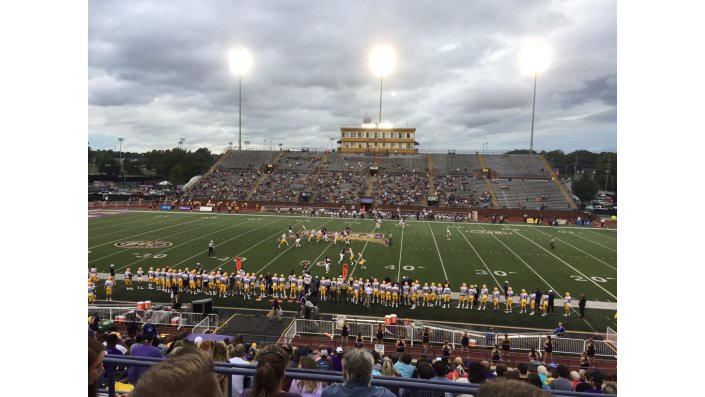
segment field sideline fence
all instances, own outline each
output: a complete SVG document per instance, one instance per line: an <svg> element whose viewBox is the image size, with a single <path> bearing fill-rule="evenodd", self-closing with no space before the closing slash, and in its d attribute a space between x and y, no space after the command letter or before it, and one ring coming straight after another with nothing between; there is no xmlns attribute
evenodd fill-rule
<svg viewBox="0 0 705 397"><path fill-rule="evenodd" d="M457 349L461 344L463 335L467 332L469 339L474 340L474 346L490 348L496 344L500 345L505 333L486 332L470 329L466 330L435 325L428 325L423 327L407 325L384 325L384 326L386 340L401 338L405 339L412 345L421 344L424 328L428 327L430 331L429 341L433 344L442 344L449 340ZM287 338L291 338L295 335L341 336L342 320L332 321L296 319L295 324L288 331ZM530 351L532 348L543 352L543 344L546 337L546 333L507 333L513 351ZM560 353L579 354L585 351L587 340L581 339L552 336L553 352ZM354 340L359 331L365 340L374 341L380 321L347 320L350 338ZM616 357L616 346L608 341L595 340L596 356Z"/></svg>

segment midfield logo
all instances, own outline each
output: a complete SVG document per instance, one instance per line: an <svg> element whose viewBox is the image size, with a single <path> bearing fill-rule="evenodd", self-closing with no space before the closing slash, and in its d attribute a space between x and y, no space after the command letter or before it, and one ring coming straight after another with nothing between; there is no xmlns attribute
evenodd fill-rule
<svg viewBox="0 0 705 397"><path fill-rule="evenodd" d="M167 247L172 246L172 242L149 240L151 241L124 241L113 244L117 247L131 249L159 248L163 248Z"/></svg>

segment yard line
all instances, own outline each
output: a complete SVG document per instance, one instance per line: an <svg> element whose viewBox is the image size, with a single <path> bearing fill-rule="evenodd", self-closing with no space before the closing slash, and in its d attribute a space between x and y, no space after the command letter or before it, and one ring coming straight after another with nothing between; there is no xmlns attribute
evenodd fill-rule
<svg viewBox="0 0 705 397"><path fill-rule="evenodd" d="M259 274L261 272L285 253L290 249L294 247L294 244L286 249L280 254L278 255L255 273L255 274ZM327 221L316 228L320 228L325 225L337 218L331 218L331 219Z"/></svg>
<svg viewBox="0 0 705 397"><path fill-rule="evenodd" d="M92 228L91 228L89 223L89 233L93 231L99 230L112 227L125 225L127 224L144 221L144 217L140 216L136 216L134 217L129 217L129 218L126 222L109 224L104 226L99 226ZM143 215L141 214L136 214L139 215Z"/></svg>
<svg viewBox="0 0 705 397"><path fill-rule="evenodd" d="M537 246L563 263L582 276L586 279L591 281L594 285L601 289L616 300L617 300L617 297L596 282L565 261L534 241L523 235L518 232L514 232L519 236L527 240Z"/></svg>
<svg viewBox="0 0 705 397"><path fill-rule="evenodd" d="M193 242L202 238L201 236L189 240L182 243L168 248L157 253L157 254L166 252L168 251L182 246ZM116 270L118 271L130 266L134 265L142 261L151 258L147 257L117 269ZM234 227L242 225L253 221L246 221L246 222L235 224L231 226L224 229L218 231L224 231ZM221 245L224 243L242 235L246 234L248 232L241 234L230 239L222 242L214 246L216 247ZM175 264L175 266L184 262L184 260ZM191 229L187 232L191 232L195 229ZM201 254L198 254L191 257L192 258ZM198 251L202 254L202 249ZM212 224L207 226L213 226ZM265 225L259 228L266 226ZM257 229L252 230L258 230Z"/></svg>
<svg viewBox="0 0 705 397"><path fill-rule="evenodd" d="M247 231L238 235L232 237L220 243L215 246L216 247L220 246L226 243L251 232L273 224L278 222L282 219L278 219L274 221L269 223ZM199 251L199 253L194 255L179 262L175 264L177 265L183 263L200 255L202 255L202 251ZM247 221L242 223L230 227L239 226L252 221ZM190 242L199 239L200 237L188 241ZM224 230L230 229L230 228L222 229Z"/></svg>
<svg viewBox="0 0 705 397"><path fill-rule="evenodd" d="M436 246L437 252L444 272L445 280L448 280L448 276L447 276L446 272L441 255L436 241L435 236L431 227L430 223L431 222L427 223L431 231L435 246Z"/></svg>
<svg viewBox="0 0 705 397"><path fill-rule="evenodd" d="M214 226L222 222L216 222L218 223L205 225L198 227L192 228L187 230L183 230L160 238L167 238L175 236L181 234L186 233L190 233L201 228L205 227ZM123 251L117 251L99 258L93 259L93 261L97 261L105 259L123 253ZM176 246L172 246L164 251L158 252L155 254L159 254L169 250L190 242L195 240L195 238L184 243L180 244ZM125 268L133 264L128 264L128 265L121 267L115 270L120 270ZM142 259L147 259L146 257ZM246 223L248 222L243 222Z"/></svg>
<svg viewBox="0 0 705 397"><path fill-rule="evenodd" d="M561 241L567 245L587 255L613 269L613 270L617 270L617 268L609 264L579 248L571 244L566 241L559 238L556 239L559 241ZM541 233L550 237L556 237L554 236L537 229L536 231L540 232Z"/></svg>
<svg viewBox="0 0 705 397"><path fill-rule="evenodd" d="M460 234L466 241L478 257L487 270L489 275L491 275L494 280L498 286L498 287L502 288L502 284L500 284L498 280L495 277L493 273L489 268L486 263L482 258L473 245L456 225L453 226L458 230Z"/></svg>
<svg viewBox="0 0 705 397"><path fill-rule="evenodd" d="M398 282L400 278L401 262L402 254L403 250L403 246L404 230L406 228L402 228L402 236L400 246L400 253L398 265L398 273L397 280Z"/></svg>
<svg viewBox="0 0 705 397"><path fill-rule="evenodd" d="M195 220L183 223L178 224L157 229L125 237L105 243L94 246L87 248L90 250L99 247L107 245L113 244L116 242L122 241L129 238L133 238L142 235L155 232L157 231L166 229L177 226L181 226L195 222L203 220L204 219L200 218Z"/></svg>
<svg viewBox="0 0 705 397"><path fill-rule="evenodd" d="M137 229L145 226L143 223L142 225L118 230L114 232L103 234L97 236L89 237L88 241L89 240L102 237L111 235L127 231L134 229ZM173 223L173 219L168 219L163 222L159 222L155 224L151 224L147 226L159 226L167 224L171 224ZM92 234L95 230L96 229L92 230L89 230L89 234ZM141 222L145 222L145 218L138 220Z"/></svg>
<svg viewBox="0 0 705 397"><path fill-rule="evenodd" d="M612 251L616 253L618 251L615 249L613 249L597 242L589 239L579 234L573 234L576 236L582 239L584 239L595 244L605 248Z"/></svg>
<svg viewBox="0 0 705 397"><path fill-rule="evenodd" d="M516 253L506 244L493 234L490 234L516 257L545 283L551 289L552 289L562 301L563 297L558 291L559 290L552 286L547 281ZM596 332L595 328L585 319L583 319L588 325L592 330ZM574 307L571 307L571 310L576 313L577 313ZM483 230L487 230L484 227Z"/></svg>
<svg viewBox="0 0 705 397"><path fill-rule="evenodd" d="M357 264L356 262L349 276L349 278L351 278L357 266ZM361 252L364 253L365 250L369 242L369 239L365 244ZM373 225L373 230L369 233L373 233L375 229L374 228L374 222Z"/></svg>

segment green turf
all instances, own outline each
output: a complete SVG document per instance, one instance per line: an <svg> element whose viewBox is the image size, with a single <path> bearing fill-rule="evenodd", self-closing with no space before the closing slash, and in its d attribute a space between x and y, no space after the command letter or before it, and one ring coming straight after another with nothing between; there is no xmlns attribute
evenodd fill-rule
<svg viewBox="0 0 705 397"><path fill-rule="evenodd" d="M590 301L616 302L617 288L616 253L617 235L615 231L581 228L478 224L474 223L408 222L405 229L398 228L397 221L383 221L381 231L386 236L393 233L393 245L389 247L373 242L352 242L354 253L364 250L368 270L350 267L353 277L397 278L407 276L423 282L441 282L448 278L456 292L461 282L500 287L507 279L517 294L523 288L530 292L538 287L543 291L553 288L560 299L567 290L574 295L574 308L582 291ZM353 232L372 232L375 222L368 220L275 216L247 214L242 215L156 212L135 212L89 219L89 265L96 265L101 272L107 272L111 262L120 274L129 266L134 274L138 267L193 267L198 261L205 269L233 271L235 255L244 257L243 267L247 272L278 273L301 272L301 260L311 260L311 274L324 276L324 267L315 265L329 254L333 263L331 274L341 272L338 264L340 245L302 241L301 249L293 246L278 248L277 239L291 225L297 231L303 223L308 229L325 226L331 234L349 224ZM557 314L546 317L511 314L435 308L393 309L398 316L485 324L537 328L552 328L561 320L569 330L602 331L608 326L616 329L613 310L588 309L587 322L574 315L567 319ZM321 311L375 315L389 314L393 310L381 306L365 309L352 305L331 305L324 303ZM113 298L118 299L166 301L166 294L150 291L124 291L120 281ZM173 244L164 248L140 249L119 248L114 244L124 241L151 241L165 241ZM214 304L222 306L243 306L242 299L214 299ZM212 238L216 245L216 257L207 257L207 244ZM200 295L184 295L184 301L205 297ZM557 240L555 250L548 248L552 236ZM265 303L249 302L245 306L263 306ZM450 240L446 238L446 226L452 231ZM103 296L101 286L98 290L98 299Z"/></svg>

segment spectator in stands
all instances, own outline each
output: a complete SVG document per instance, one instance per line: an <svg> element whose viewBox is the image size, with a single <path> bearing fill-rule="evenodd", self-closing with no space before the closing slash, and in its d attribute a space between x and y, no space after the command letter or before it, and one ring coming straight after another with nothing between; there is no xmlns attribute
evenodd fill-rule
<svg viewBox="0 0 705 397"><path fill-rule="evenodd" d="M394 365L391 358L385 357L382 362L380 372L382 376L398 377L401 376L394 368Z"/></svg>
<svg viewBox="0 0 705 397"><path fill-rule="evenodd" d="M538 388L538 389L542 389L543 387L543 383L541 380L539 375L535 372L529 372L527 376L527 380L526 382Z"/></svg>
<svg viewBox="0 0 705 397"><path fill-rule="evenodd" d="M170 357L155 365L141 377L134 389L130 394L131 397L222 397L222 393L216 380L213 360L208 354L197 349L182 348Z"/></svg>
<svg viewBox="0 0 705 397"><path fill-rule="evenodd" d="M334 370L340 372L342 371L342 362L343 348L341 347L337 347L334 354L331 358L331 360L333 364Z"/></svg>
<svg viewBox="0 0 705 397"><path fill-rule="evenodd" d="M502 378L507 371L508 369L506 365L504 364L498 364L495 369L496 377L498 378Z"/></svg>
<svg viewBox="0 0 705 397"><path fill-rule="evenodd" d="M481 363L485 375L485 379L488 380L494 379L497 375L492 371L491 370L490 362L486 360L482 360Z"/></svg>
<svg viewBox="0 0 705 397"><path fill-rule="evenodd" d="M324 387L324 383L319 381L293 379L289 388L289 393L297 393L304 397L320 397ZM316 362L311 358L307 356L302 356L299 362L298 368L309 369L316 369Z"/></svg>
<svg viewBox="0 0 705 397"><path fill-rule="evenodd" d="M228 353L226 345L223 341L214 343L212 351L212 358L215 363L228 363ZM228 374L216 373L216 378L219 385L224 396L227 396L229 385L229 379Z"/></svg>
<svg viewBox="0 0 705 397"><path fill-rule="evenodd" d="M514 380L500 379L486 382L479 387L478 392L478 397L503 397L507 396L520 397L552 397L551 393L547 391L538 390L523 382Z"/></svg>
<svg viewBox="0 0 705 397"><path fill-rule="evenodd" d="M557 370L558 378L554 379L550 384L550 390L570 391L574 390L572 382L569 379L570 373L568 367L562 364L557 366Z"/></svg>
<svg viewBox="0 0 705 397"><path fill-rule="evenodd" d="M573 389L575 391L577 385L581 383L581 377L579 372L575 371L571 371L570 374L570 378Z"/></svg>
<svg viewBox="0 0 705 397"><path fill-rule="evenodd" d="M243 397L300 397L300 394L285 392L282 391L282 383L284 380L285 369L288 367L289 359L285 351L276 345L272 344L264 347L257 354L257 367L254 378L254 387L246 389L242 394Z"/></svg>
<svg viewBox="0 0 705 397"><path fill-rule="evenodd" d="M325 388L322 393L322 397L348 397L357 396L380 397L394 397L394 394L382 387L376 386L370 386L373 363L373 358L371 353L363 349L353 349L345 353L343 360L343 384L334 384ZM257 396L256 397L267 397L269 396Z"/></svg>
<svg viewBox="0 0 705 397"><path fill-rule="evenodd" d="M144 357L163 358L164 354L160 349L151 345L150 341L138 336L138 342L133 345L129 354L134 357ZM139 379L150 367L146 367L130 366L128 369L128 383L135 385Z"/></svg>
<svg viewBox="0 0 705 397"><path fill-rule="evenodd" d="M602 394L612 394L616 395L617 393L617 382L607 381L603 383L602 388Z"/></svg>
<svg viewBox="0 0 705 397"><path fill-rule="evenodd" d="M108 334L105 340L105 348L106 354L117 355L123 356L123 352L117 348L118 336L116 332ZM106 374L108 371L108 364L104 362L104 367ZM118 370L118 366L117 365L113 366L113 370Z"/></svg>
<svg viewBox="0 0 705 397"><path fill-rule="evenodd" d="M394 364L394 368L398 374L399 373L401 377L410 378L412 377L416 368L412 364L412 357L410 353L407 352L402 354L401 360Z"/></svg>
<svg viewBox="0 0 705 397"><path fill-rule="evenodd" d="M102 344L95 337L88 337L88 397L96 397L98 388L102 379L104 371L103 362L105 351Z"/></svg>
<svg viewBox="0 0 705 397"><path fill-rule="evenodd" d="M505 372L503 377L506 379L510 379L523 381L520 377L518 370L514 369L510 369Z"/></svg>
<svg viewBox="0 0 705 397"><path fill-rule="evenodd" d="M155 324L151 323L151 319L147 319L145 323L143 324L142 331L143 337L147 340L151 342L152 338L154 338L157 334L157 330Z"/></svg>
<svg viewBox="0 0 705 397"><path fill-rule="evenodd" d="M316 361L316 366L318 370L325 371L332 371L334 367L332 362L328 356L328 352L327 349L322 349L320 352L320 359Z"/></svg>
<svg viewBox="0 0 705 397"><path fill-rule="evenodd" d="M130 321L127 325L127 332L129 337L133 339L136 337L138 328L136 320L136 316L133 316Z"/></svg>
<svg viewBox="0 0 705 397"><path fill-rule="evenodd" d="M590 388L584 391L591 393L595 393L602 394L602 384L604 380L604 376L600 371L595 371L590 374L586 376L589 382Z"/></svg>
<svg viewBox="0 0 705 397"><path fill-rule="evenodd" d="M471 383L476 384L484 383L486 379L485 375L484 368L481 363L472 361L467 365L468 371L468 378Z"/></svg>
<svg viewBox="0 0 705 397"><path fill-rule="evenodd" d="M525 363L519 363L516 368L518 372L519 376L519 380L526 381L527 381L528 372L529 368L527 364Z"/></svg>
<svg viewBox="0 0 705 397"><path fill-rule="evenodd" d="M447 376L449 379L454 381L462 377L467 378L468 376L467 370L464 365L462 358L458 357L454 361L452 370Z"/></svg>
<svg viewBox="0 0 705 397"><path fill-rule="evenodd" d="M550 373L544 365L540 365L537 369L537 372L541 381L542 385L542 387L547 389L548 387L547 381L550 375Z"/></svg>
<svg viewBox="0 0 705 397"><path fill-rule="evenodd" d="M232 385L231 383L232 395L234 397L240 397L244 390L244 375L232 375ZM244 345L239 344L234 347L233 352L233 357L229 361L234 364L248 365L250 363L244 359L243 357L246 350Z"/></svg>
<svg viewBox="0 0 705 397"><path fill-rule="evenodd" d="M562 336L565 334L566 330L561 321L560 323L559 321L558 326L554 331L554 335L558 336Z"/></svg>

